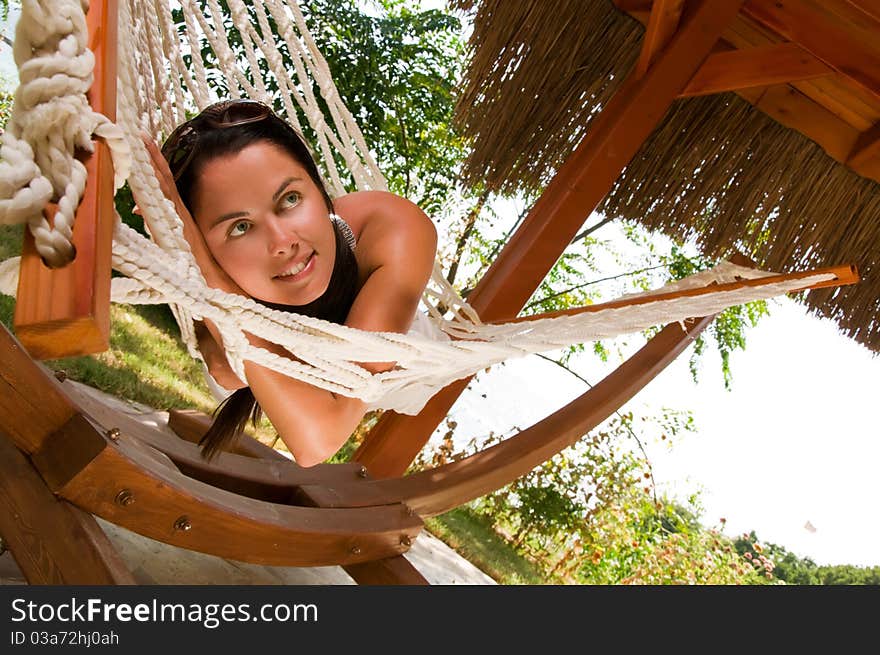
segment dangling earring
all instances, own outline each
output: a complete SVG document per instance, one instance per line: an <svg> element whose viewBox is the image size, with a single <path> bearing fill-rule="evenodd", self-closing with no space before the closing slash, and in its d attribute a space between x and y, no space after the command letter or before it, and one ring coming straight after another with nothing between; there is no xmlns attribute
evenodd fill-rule
<svg viewBox="0 0 880 655"><path fill-rule="evenodd" d="M348 224L341 217L334 213L330 213L329 216L332 222L338 227L346 242L352 251L354 251L356 247L356 240L352 230Z"/></svg>

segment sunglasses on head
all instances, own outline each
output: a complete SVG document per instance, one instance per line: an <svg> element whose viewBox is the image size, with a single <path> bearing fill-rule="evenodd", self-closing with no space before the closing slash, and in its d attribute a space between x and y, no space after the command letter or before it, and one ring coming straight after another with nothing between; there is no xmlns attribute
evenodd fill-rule
<svg viewBox="0 0 880 655"><path fill-rule="evenodd" d="M195 117L179 125L168 137L162 147L162 154L168 162L175 183L186 170L196 152L200 133L213 129L221 129L258 122L276 116L270 107L258 101L246 99L222 101L209 106Z"/></svg>

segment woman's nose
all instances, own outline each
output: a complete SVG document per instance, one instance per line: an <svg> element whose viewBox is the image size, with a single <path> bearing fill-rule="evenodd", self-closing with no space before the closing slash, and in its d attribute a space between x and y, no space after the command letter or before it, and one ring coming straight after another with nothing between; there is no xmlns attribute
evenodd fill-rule
<svg viewBox="0 0 880 655"><path fill-rule="evenodd" d="M284 222L280 221L276 218L271 218L266 222L268 233L268 247L271 255L285 255L290 253L296 246L298 242L298 238L291 226Z"/></svg>

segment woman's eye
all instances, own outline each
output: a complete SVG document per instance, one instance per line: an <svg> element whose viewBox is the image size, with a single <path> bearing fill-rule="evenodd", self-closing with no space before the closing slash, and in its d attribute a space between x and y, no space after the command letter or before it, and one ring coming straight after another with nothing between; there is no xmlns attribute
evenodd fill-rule
<svg viewBox="0 0 880 655"><path fill-rule="evenodd" d="M301 193L293 191L285 194L281 197L280 203L283 208L287 208L292 207L296 205L300 202L301 198Z"/></svg>
<svg viewBox="0 0 880 655"><path fill-rule="evenodd" d="M250 223L246 221L236 221L230 228L228 235L231 237L236 237L242 235L250 229Z"/></svg>

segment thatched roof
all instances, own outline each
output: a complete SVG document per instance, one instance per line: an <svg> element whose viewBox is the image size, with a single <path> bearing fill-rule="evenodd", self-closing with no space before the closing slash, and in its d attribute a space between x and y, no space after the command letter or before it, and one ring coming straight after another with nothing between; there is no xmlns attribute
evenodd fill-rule
<svg viewBox="0 0 880 655"><path fill-rule="evenodd" d="M876 352L880 351L880 190L876 175L859 174L825 152L835 150L779 123L749 102L759 95L726 93L677 100L597 209L608 215L630 219L679 239L694 237L706 254L718 257L738 249L766 268L783 271L851 263L858 265L862 280L857 285L810 291L803 300L813 313L834 319L845 333ZM642 23L618 9L610 0L546 0L527 2L458 0L458 6L466 9L476 4L471 60L461 93L457 119L475 150L464 171L467 180L505 191L540 190L583 137L593 119L637 61L644 31ZM859 168L859 172L880 170L880 161ZM876 93L876 115L880 118L880 93Z"/></svg>

